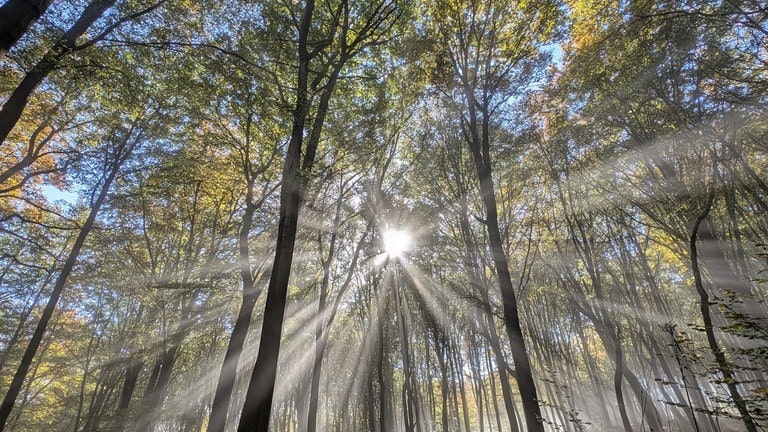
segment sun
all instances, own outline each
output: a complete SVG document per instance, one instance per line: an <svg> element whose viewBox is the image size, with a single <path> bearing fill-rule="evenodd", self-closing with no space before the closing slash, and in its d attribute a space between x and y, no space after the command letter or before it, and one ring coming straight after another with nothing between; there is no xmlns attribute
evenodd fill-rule
<svg viewBox="0 0 768 432"><path fill-rule="evenodd" d="M405 231L389 229L383 232L383 241L385 253L390 257L400 257L409 250L412 242L412 239L409 233Z"/></svg>

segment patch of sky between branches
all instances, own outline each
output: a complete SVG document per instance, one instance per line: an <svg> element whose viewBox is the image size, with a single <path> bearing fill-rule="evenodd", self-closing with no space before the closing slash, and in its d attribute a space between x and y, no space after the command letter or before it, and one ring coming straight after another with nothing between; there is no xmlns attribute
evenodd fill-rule
<svg viewBox="0 0 768 432"><path fill-rule="evenodd" d="M48 201L54 203L59 202L63 202L71 205L77 203L78 199L78 195L77 193L64 190L58 188L52 185L43 185L41 188L43 194Z"/></svg>

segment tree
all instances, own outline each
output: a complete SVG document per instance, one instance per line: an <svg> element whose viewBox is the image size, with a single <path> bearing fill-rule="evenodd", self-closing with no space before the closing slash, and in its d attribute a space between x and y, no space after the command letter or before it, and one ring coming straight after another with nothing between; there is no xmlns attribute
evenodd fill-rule
<svg viewBox="0 0 768 432"><path fill-rule="evenodd" d="M55 41L53 45L24 77L5 102L0 110L0 145L3 145L21 117L33 92L37 89L46 77L58 67L60 62L67 56L75 52L83 50L97 43L125 23L135 19L152 11L159 7L164 1L153 4L146 8L123 16L108 25L96 35L85 42L78 41L107 11L115 5L116 0L95 0L87 6L74 24L60 37ZM30 165L34 160L34 154L40 151L30 147L28 154L13 169L18 169ZM10 170L0 174L0 181L5 181L5 177L9 174Z"/></svg>
<svg viewBox="0 0 768 432"><path fill-rule="evenodd" d="M242 431L260 430L266 432L269 424L289 278L297 230L299 213L306 187L305 182L309 180L315 161L316 153L331 98L340 74L348 61L363 52L369 45L377 43L398 16L398 3L386 1L377 2L373 8L362 8L363 18L351 19L358 12L350 2L342 1L325 11L332 20L330 29L326 29L310 44L315 8L314 0L306 0L298 22L298 62L296 99L292 113L292 130L282 174L282 186L280 196L280 217L276 249L266 300L259 352L249 384L238 429ZM310 121L310 63L314 60L328 58L328 63L320 64L319 69L325 73L312 79L312 89L317 89L324 80L314 116ZM311 124L306 145L302 150L307 123Z"/></svg>
<svg viewBox="0 0 768 432"><path fill-rule="evenodd" d="M506 330L511 344L514 363L528 429L532 431L544 430L537 393L518 313L517 299L511 279L508 260L499 224L497 200L492 173L493 163L491 150L494 117L508 104L513 95L510 91L511 85L522 85L522 78L515 75L524 70L528 73L535 72L538 44L549 36L556 21L556 7L551 3L534 10L521 3L497 3L478 1L463 5L437 1L433 7L437 30L436 38L445 49L450 63L445 66L445 76L449 98L461 101L462 132L473 159L484 207L483 222L486 228L496 274L501 291ZM505 24L511 15L517 17L516 24Z"/></svg>
<svg viewBox="0 0 768 432"><path fill-rule="evenodd" d="M93 227L99 211L107 198L107 194L121 167L130 156L134 148L141 139L141 130L139 126L139 119L135 119L123 132L122 137L116 135L113 149L109 149L112 157L105 161L105 169L103 181L94 200L89 213L71 249L64 265L55 282L54 287L32 337L26 349L6 395L0 408L0 431L5 429L9 417L35 355L41 342L68 278L76 262L87 237Z"/></svg>

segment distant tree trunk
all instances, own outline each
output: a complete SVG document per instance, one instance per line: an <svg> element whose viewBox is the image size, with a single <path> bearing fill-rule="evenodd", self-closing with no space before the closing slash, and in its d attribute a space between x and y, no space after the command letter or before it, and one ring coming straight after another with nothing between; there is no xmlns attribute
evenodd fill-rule
<svg viewBox="0 0 768 432"><path fill-rule="evenodd" d="M75 265L85 241L91 230L98 214L107 197L108 192L124 161L130 156L133 146L129 144L133 129L132 127L126 134L111 163L98 195L92 206L87 218L80 230L67 259L56 281L45 308L27 347L7 393L0 407L0 432L4 431L8 419L36 353L39 347L67 280Z"/></svg>
<svg viewBox="0 0 768 432"><path fill-rule="evenodd" d="M622 380L624 364L623 354L621 346L621 340L620 333L617 333L617 340L615 353L616 365L614 377L614 387L615 389L618 407L622 422L625 432L632 432L632 428L626 409L622 388Z"/></svg>
<svg viewBox="0 0 768 432"><path fill-rule="evenodd" d="M39 17L43 15L53 0L8 0L0 9L0 58L4 57L5 55L26 32Z"/></svg>
<svg viewBox="0 0 768 432"><path fill-rule="evenodd" d="M306 426L306 432L316 432L317 426L317 414L319 394L320 375L321 371L323 358L327 342L327 336L325 333L324 323L326 311L326 305L331 273L331 263L334 258L339 229L343 195L343 189L337 199L334 215L331 236L329 243L327 257L320 257L322 268L322 279L319 290L318 316L315 328L315 349L310 388L310 396L307 421ZM322 237L319 241L322 248ZM349 267L354 269L354 264Z"/></svg>
<svg viewBox="0 0 768 432"><path fill-rule="evenodd" d="M161 409L171 381L172 372L177 360L182 343L188 334L193 322L191 318L192 310L196 300L194 294L185 293L182 297L182 309L179 323L168 341L168 345L161 354L157 357L155 365L144 395L142 403L145 408L144 416L139 421L135 427L136 432L148 432L152 430L157 416ZM189 275L188 273L183 277L182 287L186 284Z"/></svg>
<svg viewBox="0 0 768 432"><path fill-rule="evenodd" d="M402 394L403 414L406 432L421 431L420 406L419 394L414 375L412 364L410 342L410 329L409 325L407 300L401 290L399 268L392 270L392 288L394 291L394 295L396 318L398 326L402 361L403 361L403 375ZM395 263L396 267L400 263Z"/></svg>
<svg viewBox="0 0 768 432"><path fill-rule="evenodd" d="M587 368L588 375L594 391L596 395L601 409L602 417L608 425L612 427L613 423L605 396L603 390L604 387L599 379L601 375L595 362L595 356L591 353L590 344L588 343L584 333L584 323L580 314L576 312L574 326L580 342L582 360Z"/></svg>
<svg viewBox="0 0 768 432"><path fill-rule="evenodd" d="M627 366L622 358L615 357L621 351L620 342L613 333L611 329L616 327L609 318L602 319L595 314L589 307L582 307L582 311L593 323L596 331L608 355L610 356L617 368L621 366L622 375L629 385L642 409L642 414L646 419L650 431L655 432L659 432L663 430L662 424L653 401L649 396L647 391L642 385L637 376ZM579 283L572 279L570 284Z"/></svg>
<svg viewBox="0 0 768 432"><path fill-rule="evenodd" d="M459 384L459 388L461 399L462 413L465 429L468 432L472 430L470 425L469 410L467 399L464 376L463 377L464 365L461 355L461 349L456 348L452 357L453 365L453 369L456 375L455 377ZM455 340L451 345L455 347L460 347L460 342Z"/></svg>
<svg viewBox="0 0 768 432"><path fill-rule="evenodd" d="M448 368L446 356L446 347L441 347L437 353L438 364L440 369L441 389L441 427L443 432L448 432L450 427L449 422L449 415L448 408L449 394L450 390L449 385Z"/></svg>
<svg viewBox="0 0 768 432"><path fill-rule="evenodd" d="M119 375L115 371L115 365L111 364L107 364L102 369L97 379L96 386L91 395L91 399L82 432L88 432L101 430L99 423L100 419L106 408L107 402L118 386L119 380Z"/></svg>
<svg viewBox="0 0 768 432"><path fill-rule="evenodd" d="M141 359L137 359L130 362L125 369L125 377L115 417L114 427L111 429L115 432L120 432L124 430L127 417L127 411L134 393L140 372L143 368L145 362Z"/></svg>
<svg viewBox="0 0 768 432"><path fill-rule="evenodd" d="M484 385L479 363L480 363L478 349L478 344L470 342L468 348L467 353L469 361L470 370L472 371L472 382L479 430L484 431L485 429L484 400L485 398L483 389ZM474 327L472 333L477 333Z"/></svg>
<svg viewBox="0 0 768 432"><path fill-rule="evenodd" d="M330 267L335 254L336 245L341 224L340 220L342 207L344 200L344 182L336 204L336 209L328 253L325 259L321 258L323 270L323 278L321 282L317 324L315 330L315 354L313 364L306 432L313 432L317 431L317 416L319 395L320 391L319 387L323 361L330 334L330 328L334 321L343 296L353 279L354 271L356 269L364 241L373 226L370 222L356 246L345 279L339 288L329 314L327 323L324 323L326 313L328 292L331 274Z"/></svg>
<svg viewBox="0 0 768 432"><path fill-rule="evenodd" d="M385 349L385 342L387 335L384 317L387 313L387 303L386 298L381 295L380 290L377 289L377 303L376 307L378 335L379 340L378 351L377 377L379 385L379 432L385 432L393 430L394 424L394 419L390 402L391 382L388 371L385 370L387 357L388 353Z"/></svg>
<svg viewBox="0 0 768 432"><path fill-rule="evenodd" d="M619 254L622 277L617 276L610 266L606 266L607 273L619 284L626 286L627 302L639 313L645 315L649 314L639 296L634 265L634 257L627 244L624 235L612 237L612 242L616 245ZM647 320L639 320L638 324L642 330L640 337L642 344L646 346L647 352L661 354L662 351L653 335L653 330ZM667 356L658 355L651 358L652 367L660 368L669 381L675 378L667 362ZM696 420L694 414L689 410L683 410L687 418L682 417L681 411L673 408L672 413L679 422L695 424ZM671 386L678 403L682 403L684 396L678 386ZM662 385L659 389L666 401L675 401L667 390L668 386ZM624 222L620 226L625 227ZM641 344L633 344L637 347ZM658 366L655 365L658 360Z"/></svg>
<svg viewBox="0 0 768 432"><path fill-rule="evenodd" d="M493 404L494 411L497 428L499 431L502 429L500 412L497 398L496 379L495 375L493 373L493 369L491 361L490 353L486 351L485 355L486 365L487 369L490 383L490 388L491 400ZM510 430L514 427L511 423L510 425Z"/></svg>
<svg viewBox="0 0 768 432"><path fill-rule="evenodd" d="M91 363L94 346L99 344L102 336L97 336L96 332L92 332L89 338L84 365L83 376L80 385L78 400L77 410L74 421L73 431L78 432L80 429L80 425L85 399L85 391L88 378L91 373ZM96 313L93 318L91 324L94 328L98 326L100 313ZM99 304L99 309L101 309L101 304Z"/></svg>

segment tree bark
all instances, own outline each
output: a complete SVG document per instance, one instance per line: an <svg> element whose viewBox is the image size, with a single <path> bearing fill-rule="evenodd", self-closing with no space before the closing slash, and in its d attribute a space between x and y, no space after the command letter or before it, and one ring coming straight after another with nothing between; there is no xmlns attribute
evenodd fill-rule
<svg viewBox="0 0 768 432"><path fill-rule="evenodd" d="M0 58L4 57L5 55L27 31L38 18L44 14L54 0L8 0L0 9Z"/></svg>

